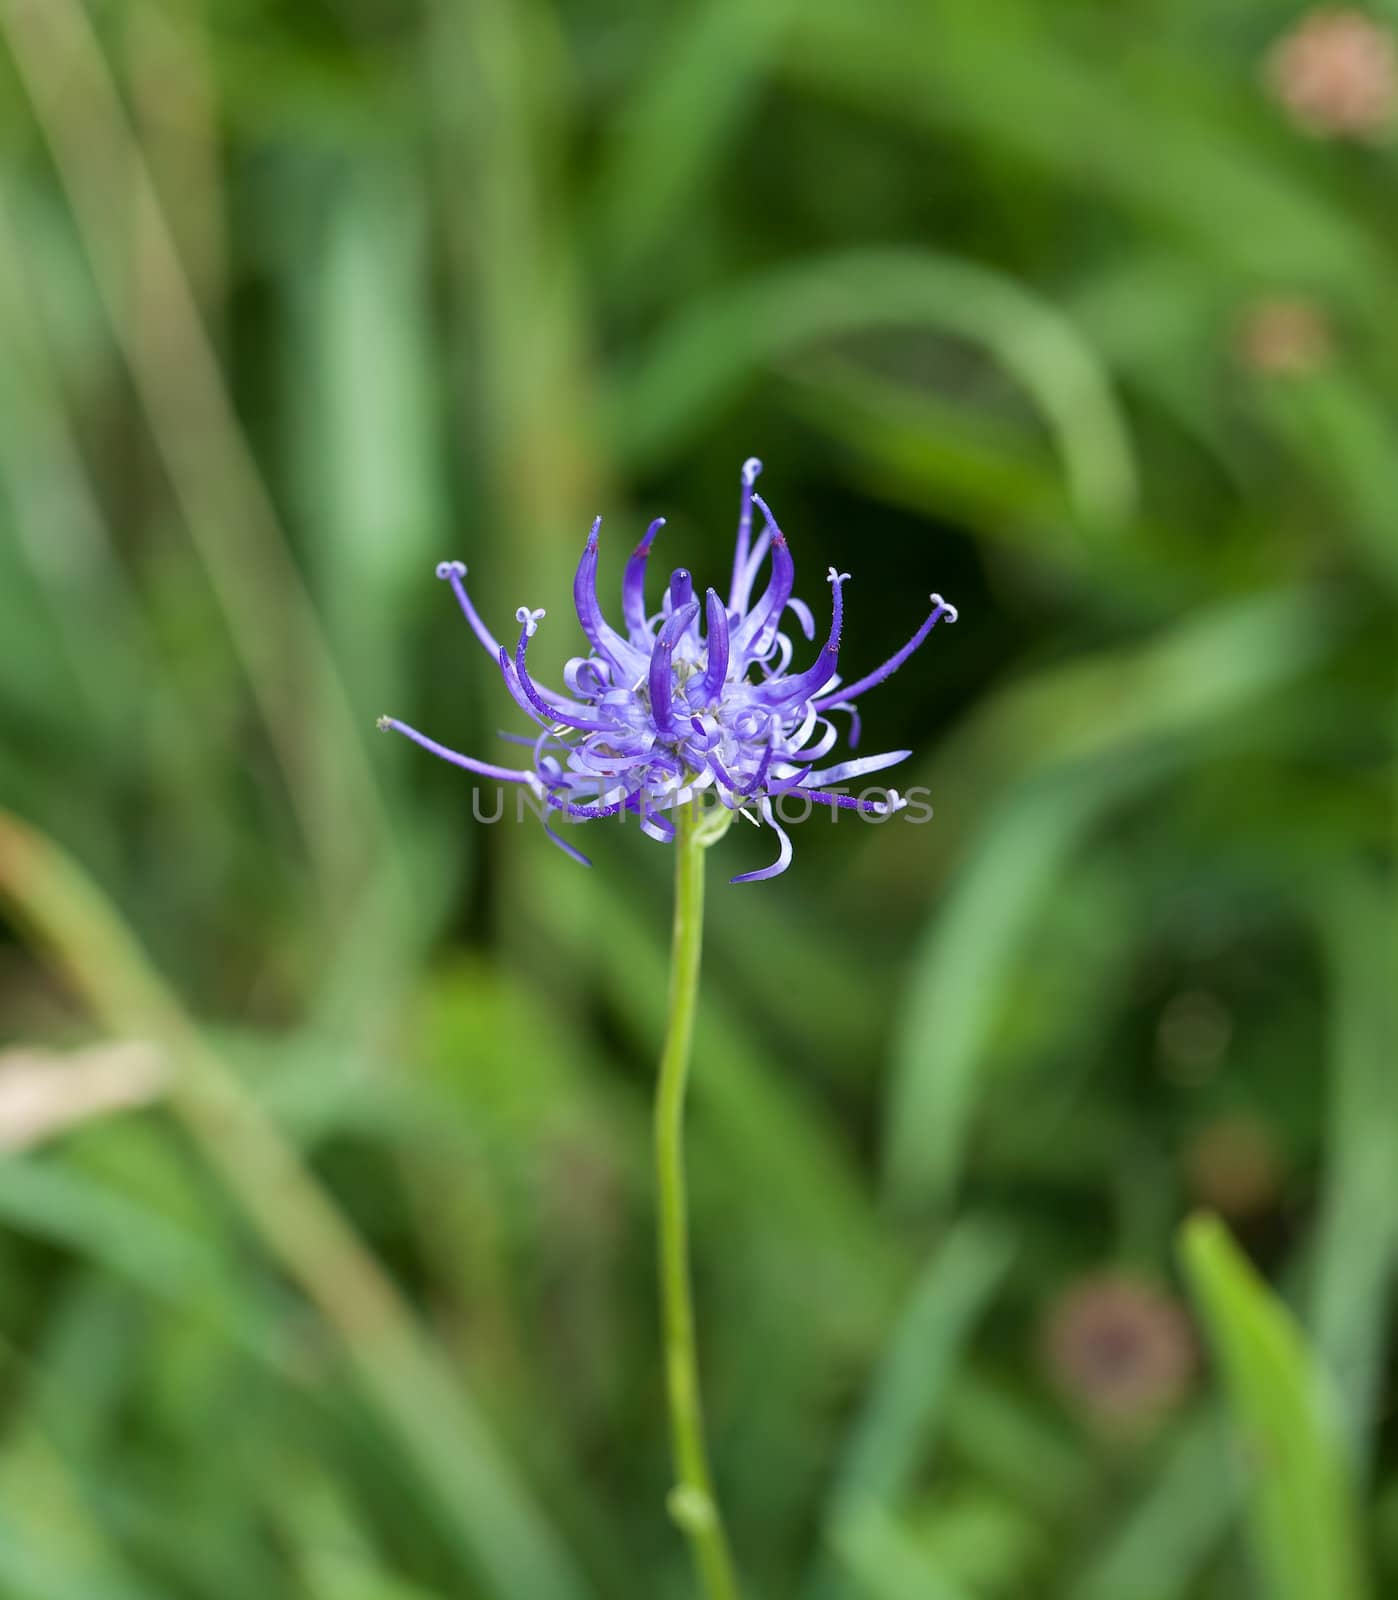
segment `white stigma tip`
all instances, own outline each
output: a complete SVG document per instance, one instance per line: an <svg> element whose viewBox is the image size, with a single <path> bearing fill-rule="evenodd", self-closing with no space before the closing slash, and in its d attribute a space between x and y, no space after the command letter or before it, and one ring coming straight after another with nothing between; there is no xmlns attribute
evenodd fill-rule
<svg viewBox="0 0 1398 1600"><path fill-rule="evenodd" d="M896 789L888 789L884 809L886 814L893 814L907 807L909 803Z"/></svg>
<svg viewBox="0 0 1398 1600"><path fill-rule="evenodd" d="M468 570L465 563L458 560L440 562L436 568L436 575L439 579L446 580L453 576L464 578Z"/></svg>
<svg viewBox="0 0 1398 1600"><path fill-rule="evenodd" d="M533 610L522 605L516 612L516 620L523 626L526 637L533 637L537 630L539 621L546 616L546 609L540 608Z"/></svg>
<svg viewBox="0 0 1398 1600"><path fill-rule="evenodd" d="M840 573L833 565L828 568L828 581L833 584L837 584L850 581L851 573Z"/></svg>
<svg viewBox="0 0 1398 1600"><path fill-rule="evenodd" d="M763 470L763 465L760 459L754 457L746 460L743 464L741 474L743 482L750 487Z"/></svg>
<svg viewBox="0 0 1398 1600"><path fill-rule="evenodd" d="M392 726L392 720L388 715L384 715L377 718L376 722L376 726L379 731L390 731Z"/></svg>
<svg viewBox="0 0 1398 1600"><path fill-rule="evenodd" d="M958 619L959 613L956 607L945 601L939 593L932 593L929 598L934 607L941 611L950 623L955 624Z"/></svg>

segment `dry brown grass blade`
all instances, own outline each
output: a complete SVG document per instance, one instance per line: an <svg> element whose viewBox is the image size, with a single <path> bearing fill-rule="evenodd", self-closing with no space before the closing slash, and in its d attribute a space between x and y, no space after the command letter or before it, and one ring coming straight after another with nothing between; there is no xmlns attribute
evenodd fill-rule
<svg viewBox="0 0 1398 1600"><path fill-rule="evenodd" d="M23 1046L0 1052L0 1151L27 1149L87 1122L151 1103L162 1095L166 1081L165 1059L156 1047L138 1040L118 1043L103 1043L68 1053Z"/></svg>

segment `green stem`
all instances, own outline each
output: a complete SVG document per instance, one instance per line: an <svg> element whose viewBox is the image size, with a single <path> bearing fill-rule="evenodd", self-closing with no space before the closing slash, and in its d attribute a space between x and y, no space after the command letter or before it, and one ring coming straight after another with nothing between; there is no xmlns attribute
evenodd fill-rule
<svg viewBox="0 0 1398 1600"><path fill-rule="evenodd" d="M676 883L668 1025L659 1071L655 1119L655 1141L659 1219L659 1261L666 1371L676 1485L669 1498L670 1512L689 1540L706 1600L737 1600L739 1590L721 1517L713 1491L704 1438L689 1269L683 1134L684 1107L701 962L705 841L692 806L676 810Z"/></svg>

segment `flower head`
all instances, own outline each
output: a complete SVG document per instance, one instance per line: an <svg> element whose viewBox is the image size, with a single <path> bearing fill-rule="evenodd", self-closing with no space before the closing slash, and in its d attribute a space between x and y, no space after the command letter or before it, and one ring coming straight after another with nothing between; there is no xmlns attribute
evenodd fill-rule
<svg viewBox="0 0 1398 1600"><path fill-rule="evenodd" d="M1184 1396L1194 1372L1196 1353L1192 1330L1183 1309L1172 1297L1151 1285L1113 1272L1081 1279L1055 1305L1046 1330L1045 1353L1054 1378L1068 1400L1098 1427L1112 1433L1147 1427L1173 1409Z"/></svg>
<svg viewBox="0 0 1398 1600"><path fill-rule="evenodd" d="M1235 348L1241 363L1258 373L1273 376L1304 376L1318 372L1326 366L1334 353L1334 334L1327 314L1319 304L1302 296L1277 296L1261 299L1249 307L1239 321L1236 331Z"/></svg>
<svg viewBox="0 0 1398 1600"><path fill-rule="evenodd" d="M893 790L882 800L849 795L839 786L892 766L911 753L897 751L821 764L839 742L834 714L847 718L850 749L859 741L858 697L896 672L943 617L954 623L957 610L933 593L930 612L911 639L880 666L852 684L843 684L837 670L847 574L829 568L833 620L813 663L792 671L795 649L783 625L789 612L809 641L816 635L812 611L793 594L794 566L786 539L754 485L762 464L754 458L744 463L736 550L727 600L711 587L699 599L689 570L674 570L656 612L646 607L645 580L650 551L665 519L654 520L626 563L621 594L622 632L604 618L596 589L600 517L593 524L573 583L574 605L590 651L566 663L563 692L536 682L527 662L528 648L547 612L522 606L515 614L520 629L512 649L500 644L485 626L467 592L463 562L442 562L436 574L450 584L470 626L501 671L508 692L539 731L531 740L532 767L511 769L457 754L391 717L378 722L470 772L527 786L544 807L576 819L634 815L647 835L668 843L676 831L667 813L705 796L730 813L743 810L777 834L780 852L773 865L732 879L741 882L770 878L785 870L793 851L773 805L788 793L829 806L887 815L907 804ZM587 858L552 831L545 817L545 828L562 850L587 865ZM754 511L764 526L754 534Z"/></svg>
<svg viewBox="0 0 1398 1600"><path fill-rule="evenodd" d="M1370 139L1382 136L1391 129L1398 106L1398 50L1391 30L1358 8L1319 8L1308 13L1272 47L1266 62L1266 77L1271 91L1300 129L1316 137Z"/></svg>

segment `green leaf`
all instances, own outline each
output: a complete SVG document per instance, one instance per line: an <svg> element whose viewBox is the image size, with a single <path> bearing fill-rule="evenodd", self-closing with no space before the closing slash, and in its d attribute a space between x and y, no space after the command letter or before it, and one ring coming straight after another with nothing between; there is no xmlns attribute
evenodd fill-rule
<svg viewBox="0 0 1398 1600"><path fill-rule="evenodd" d="M666 37L652 50L647 71L636 74L632 91L611 120L595 207L613 265L614 288L637 287L658 246L684 226L686 211L707 184L719 159L730 151L751 114L783 33L797 7L789 0L708 0L707 4L678 11Z"/></svg>
<svg viewBox="0 0 1398 1600"><path fill-rule="evenodd" d="M1394 992L1394 915L1391 886L1377 874L1355 874L1337 883L1329 873L1321 893L1320 917L1332 987L1327 1158L1316 1240L1308 1321L1317 1345L1335 1377L1354 1456L1362 1462L1370 1456L1380 1414L1378 1401L1392 1316L1392 1292L1398 1268L1398 1209L1393 1202L1393 1173L1398 1170L1398 1076L1394 1073L1393 1042L1398 1035L1398 1005Z"/></svg>
<svg viewBox="0 0 1398 1600"><path fill-rule="evenodd" d="M973 1330L1009 1271L1014 1245L1006 1232L981 1220L961 1222L932 1255L913 1287L906 1309L897 1322L837 1471L825 1518L826 1539L846 1563L883 1546L881 1517L893 1514L907 1493L944 1416L950 1390ZM822 1597L842 1591L829 1574L818 1574L812 1593Z"/></svg>
<svg viewBox="0 0 1398 1600"><path fill-rule="evenodd" d="M814 345L880 329L920 328L969 340L984 349L1033 402L1057 443L1069 492L1082 516L1112 526L1131 516L1136 496L1135 466L1126 424L1105 373L1089 345L1062 312L1011 279L974 263L927 250L854 251L801 262L742 282L686 307L662 332L651 351L612 391L613 443L634 467L671 453L698 421L712 413L765 366Z"/></svg>
<svg viewBox="0 0 1398 1600"><path fill-rule="evenodd" d="M990 1041L1022 941L1094 828L1116 806L1214 752L1213 734L1313 664L1313 653L1331 647L1323 625L1310 626L1315 604L1300 595L1282 594L1229 603L1129 651L1115 650L1030 679L992 703L963 741L962 761L990 758L998 763L984 787L1001 793L929 927L913 965L897 1041L886 1122L885 1170L890 1190L908 1210L944 1199L953 1191L964 1164Z"/></svg>
<svg viewBox="0 0 1398 1600"><path fill-rule="evenodd" d="M974 1600L964 1588L936 1568L932 1557L903 1525L878 1506L865 1506L836 1529L833 1536L839 1558L866 1600Z"/></svg>
<svg viewBox="0 0 1398 1600"><path fill-rule="evenodd" d="M1292 1317L1251 1266L1218 1218L1200 1214L1185 1224L1180 1242L1183 1262L1219 1364L1244 1471L1254 1552L1270 1600L1361 1600L1370 1593L1360 1548L1357 1510L1334 1399L1325 1376Z"/></svg>
<svg viewBox="0 0 1398 1600"><path fill-rule="evenodd" d="M1237 1496L1225 1472L1226 1464L1214 1416L1194 1420L1170 1445L1156 1471L1134 1503L1118 1516L1079 1581L1068 1590L1069 1600L1186 1600L1217 1550L1237 1512Z"/></svg>

